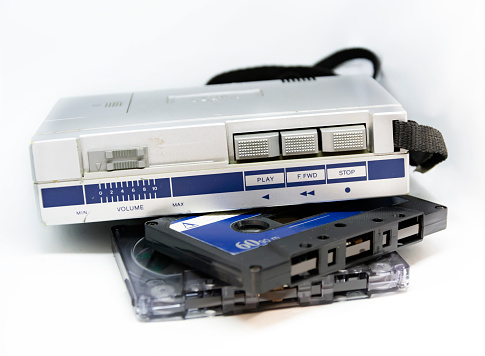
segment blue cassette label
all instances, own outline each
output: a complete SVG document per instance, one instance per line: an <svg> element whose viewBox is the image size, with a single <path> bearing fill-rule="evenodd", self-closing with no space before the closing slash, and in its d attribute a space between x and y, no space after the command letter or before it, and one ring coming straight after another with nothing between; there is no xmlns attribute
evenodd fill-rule
<svg viewBox="0 0 485 356"><path fill-rule="evenodd" d="M266 245L272 241L296 234L323 225L350 217L361 213L364 211L351 211L349 212L332 212L324 213L287 225L274 229L257 233L247 233L234 230L231 226L236 222L259 215L260 214L251 214L250 212L236 215L232 214L211 214L199 216L193 218L177 220L171 223L170 228L191 237L215 247L230 254L234 255Z"/></svg>

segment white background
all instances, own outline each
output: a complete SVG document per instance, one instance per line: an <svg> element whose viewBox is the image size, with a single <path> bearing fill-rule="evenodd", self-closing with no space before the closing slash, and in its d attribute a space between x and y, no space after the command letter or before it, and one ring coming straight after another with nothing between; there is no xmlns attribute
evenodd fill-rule
<svg viewBox="0 0 485 356"><path fill-rule="evenodd" d="M483 353L484 279L482 264L485 248L483 228L484 174L483 165L485 80L485 34L484 7L480 1L313 1L242 2L216 1L42 1L0 0L0 150L1 154L0 351L2 355L49 353L53 355L101 354L174 355L186 351L196 354L316 354L437 354L450 353L466 355ZM311 65L334 51L353 46L368 47L381 57L383 74L378 80L405 106L410 119L441 129L446 139L451 158L426 174L412 173L411 187L412 194L449 206L448 228L401 252L411 265L411 286L406 292L365 300L245 315L172 322L142 323L136 320L110 248L110 223L69 226L45 227L38 221L30 172L28 146L32 135L59 97L202 85L217 72L264 64ZM348 73L370 71L364 63L352 63L341 70Z"/></svg>

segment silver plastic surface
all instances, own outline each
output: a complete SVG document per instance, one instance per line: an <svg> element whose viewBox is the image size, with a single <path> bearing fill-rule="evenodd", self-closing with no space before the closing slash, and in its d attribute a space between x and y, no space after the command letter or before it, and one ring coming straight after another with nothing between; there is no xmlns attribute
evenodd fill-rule
<svg viewBox="0 0 485 356"><path fill-rule="evenodd" d="M32 139L31 148L32 165L42 220L46 225L81 223L165 215L193 213L367 198L409 193L409 157L406 151L394 152L393 121L407 121L405 109L377 82L368 76L335 76L300 82L265 81L71 98L60 99ZM284 143L285 152L280 152L281 138L294 131L316 130L320 137L319 127L364 125L366 129L367 150L313 153L314 134L296 139L296 145ZM154 192L135 191L135 198L119 188L147 183L163 182L167 184L190 177L203 177L214 186L195 194L174 190L173 194L154 197ZM402 159L404 170L397 178L393 176L392 167L385 167L386 178L369 179L363 165L340 180L340 168L358 162L368 166L388 162L394 159ZM104 155L111 151L129 151L144 147L145 156L111 160ZM249 136L263 134L264 140L254 145L247 140ZM64 199L45 199L46 191ZM102 157L94 158L92 152L100 152ZM90 187L97 187L99 192L89 192ZM193 186L208 186L196 181Z"/></svg>

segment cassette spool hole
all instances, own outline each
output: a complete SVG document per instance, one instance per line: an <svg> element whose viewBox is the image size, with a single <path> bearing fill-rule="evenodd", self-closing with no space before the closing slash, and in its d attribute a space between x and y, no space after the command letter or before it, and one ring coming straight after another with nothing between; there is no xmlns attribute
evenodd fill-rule
<svg viewBox="0 0 485 356"><path fill-rule="evenodd" d="M247 220L243 220L235 222L232 226L233 229L240 232L249 233L258 233L266 230L270 227L269 223L266 222L261 220L255 219L245 219Z"/></svg>

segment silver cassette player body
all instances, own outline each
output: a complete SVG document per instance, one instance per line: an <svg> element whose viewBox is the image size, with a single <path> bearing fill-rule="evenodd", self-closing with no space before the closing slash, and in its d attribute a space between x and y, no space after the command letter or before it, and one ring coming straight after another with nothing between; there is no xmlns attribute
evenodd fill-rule
<svg viewBox="0 0 485 356"><path fill-rule="evenodd" d="M407 121L406 113L402 107L389 93L370 77L335 76L301 81L270 81L216 85L205 87L60 99L32 139L31 150L33 173L42 219L45 224L68 224L166 215L194 213L397 195L409 193L409 162L407 150L395 150L393 139L393 121Z"/></svg>

